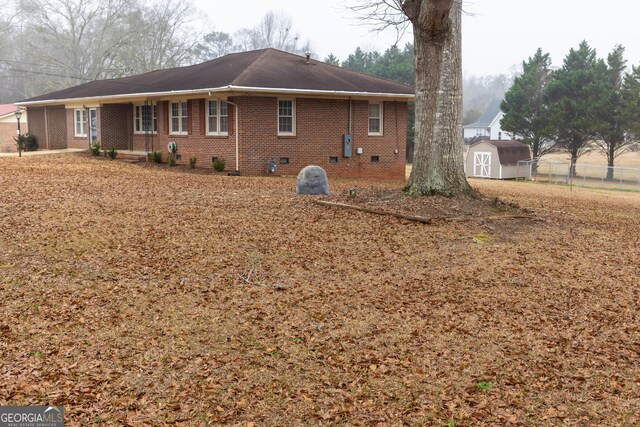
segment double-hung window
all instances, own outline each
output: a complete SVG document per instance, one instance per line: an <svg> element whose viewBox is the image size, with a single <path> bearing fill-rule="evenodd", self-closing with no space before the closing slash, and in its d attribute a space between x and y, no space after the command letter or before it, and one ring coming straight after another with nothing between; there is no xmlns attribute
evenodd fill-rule
<svg viewBox="0 0 640 427"><path fill-rule="evenodd" d="M170 134L177 135L188 135L188 110L186 101L181 101L179 102L170 102Z"/></svg>
<svg viewBox="0 0 640 427"><path fill-rule="evenodd" d="M75 131L74 135L77 137L87 137L87 109L74 109L74 127Z"/></svg>
<svg viewBox="0 0 640 427"><path fill-rule="evenodd" d="M228 103L220 100L209 100L207 104L207 114L206 131L207 135L228 135Z"/></svg>
<svg viewBox="0 0 640 427"><path fill-rule="evenodd" d="M134 129L135 133L146 133L148 132L153 133L157 132L157 109L156 105L134 105Z"/></svg>
<svg viewBox="0 0 640 427"><path fill-rule="evenodd" d="M280 99L278 102L278 135L295 135L295 100Z"/></svg>
<svg viewBox="0 0 640 427"><path fill-rule="evenodd" d="M383 135L383 103L369 103L368 114L368 135Z"/></svg>

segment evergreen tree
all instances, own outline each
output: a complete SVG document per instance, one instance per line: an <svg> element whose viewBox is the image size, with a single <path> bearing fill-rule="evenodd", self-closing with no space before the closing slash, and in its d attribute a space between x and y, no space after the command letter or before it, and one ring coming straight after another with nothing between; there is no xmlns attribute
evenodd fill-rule
<svg viewBox="0 0 640 427"><path fill-rule="evenodd" d="M599 101L603 95L603 86L599 80L606 72L606 64L597 58L596 51L583 40L577 50L572 48L564 60L563 67L554 74L554 78L548 82L545 93L545 98L549 106L549 116L552 132L559 148L569 153L571 157L570 175L575 176L575 164L578 158L591 149L589 142L595 139L597 132L596 124L598 117Z"/></svg>
<svg viewBox="0 0 640 427"><path fill-rule="evenodd" d="M336 56L332 53L330 53L324 60L325 63L332 65L339 66L340 64L340 62Z"/></svg>
<svg viewBox="0 0 640 427"><path fill-rule="evenodd" d="M627 137L631 140L639 141L640 137L640 67L633 66L631 72L625 75L622 92L622 112L624 120L627 125Z"/></svg>
<svg viewBox="0 0 640 427"><path fill-rule="evenodd" d="M626 62L624 58L624 47L617 45L607 58L607 66L600 78L600 86L599 90L603 95L598 102L598 115L596 123L597 137L596 146L607 158L608 165L607 180L613 179L613 167L616 158L623 153L631 141L625 136L630 127L629 118L624 112L623 94L625 78Z"/></svg>
<svg viewBox="0 0 640 427"><path fill-rule="evenodd" d="M346 60L342 62L342 67L361 72L371 74L372 62L372 54L365 52L358 46L352 55L351 53Z"/></svg>
<svg viewBox="0 0 640 427"><path fill-rule="evenodd" d="M523 73L515 79L512 86L506 93L500 107L504 114L501 124L502 129L511 133L530 146L534 160L550 152L553 146L550 124L550 118L544 95L548 83L552 75L550 68L551 62L549 54L544 52L539 48L533 57L529 57L527 61L523 61Z"/></svg>

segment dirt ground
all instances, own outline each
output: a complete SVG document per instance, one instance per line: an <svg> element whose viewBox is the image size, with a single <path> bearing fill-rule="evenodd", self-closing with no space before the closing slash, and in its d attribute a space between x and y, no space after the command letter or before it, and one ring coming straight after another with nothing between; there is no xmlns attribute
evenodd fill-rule
<svg viewBox="0 0 640 427"><path fill-rule="evenodd" d="M392 194L402 184L359 180L331 180L332 200L382 206L388 210L420 210L421 214L464 219L426 224L315 204L316 197L294 195L295 178L231 177L159 167L144 167L73 154L0 159L0 405L65 405L66 425L246 425L579 426L640 426L640 194L515 182L471 181L486 202L408 199ZM516 212L530 218L487 219Z"/></svg>

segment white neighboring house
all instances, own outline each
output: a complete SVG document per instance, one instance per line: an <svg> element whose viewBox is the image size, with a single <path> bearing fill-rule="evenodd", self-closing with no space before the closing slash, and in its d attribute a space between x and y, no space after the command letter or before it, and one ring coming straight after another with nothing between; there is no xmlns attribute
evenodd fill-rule
<svg viewBox="0 0 640 427"><path fill-rule="evenodd" d="M500 126L500 121L503 117L503 113L500 109L501 100L496 99L491 102L485 110L477 122L464 126L464 139L468 141L471 139L507 140L511 140L513 136L509 133L502 130Z"/></svg>

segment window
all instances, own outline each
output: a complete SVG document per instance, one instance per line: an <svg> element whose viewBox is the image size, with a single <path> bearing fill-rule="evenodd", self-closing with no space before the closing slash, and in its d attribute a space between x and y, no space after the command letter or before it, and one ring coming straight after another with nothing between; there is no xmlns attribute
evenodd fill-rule
<svg viewBox="0 0 640 427"><path fill-rule="evenodd" d="M379 163L380 159L379 160L379 156L371 156L371 162L374 163Z"/></svg>
<svg viewBox="0 0 640 427"><path fill-rule="evenodd" d="M87 137L87 109L74 109L74 119L75 137Z"/></svg>
<svg viewBox="0 0 640 427"><path fill-rule="evenodd" d="M289 164L289 158L287 157L280 157L279 159L279 163L282 164Z"/></svg>
<svg viewBox="0 0 640 427"><path fill-rule="evenodd" d="M170 133L176 135L188 135L188 116L187 101L182 101L180 102L170 102Z"/></svg>
<svg viewBox="0 0 640 427"><path fill-rule="evenodd" d="M278 100L278 135L295 135L295 100Z"/></svg>
<svg viewBox="0 0 640 427"><path fill-rule="evenodd" d="M209 100L208 103L207 114L206 133L209 135L228 135L228 102L217 100Z"/></svg>
<svg viewBox="0 0 640 427"><path fill-rule="evenodd" d="M383 131L382 127L383 107L383 103L369 103L368 126L368 131L369 135L382 135Z"/></svg>
<svg viewBox="0 0 640 427"><path fill-rule="evenodd" d="M134 105L134 133L145 133L149 132L156 133L157 131L157 109L156 105Z"/></svg>
<svg viewBox="0 0 640 427"><path fill-rule="evenodd" d="M329 163L333 164L337 164L338 162L338 157L336 156L330 156L329 159Z"/></svg>

